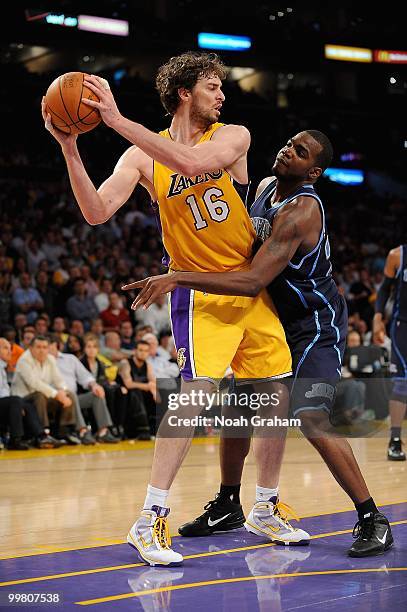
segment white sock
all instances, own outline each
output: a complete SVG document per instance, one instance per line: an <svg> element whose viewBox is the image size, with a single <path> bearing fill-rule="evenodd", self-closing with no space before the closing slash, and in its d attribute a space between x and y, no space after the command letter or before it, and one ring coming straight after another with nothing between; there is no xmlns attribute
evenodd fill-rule
<svg viewBox="0 0 407 612"><path fill-rule="evenodd" d="M275 488L267 488L256 485L256 502L268 501L273 497L278 497L279 490L278 486Z"/></svg>
<svg viewBox="0 0 407 612"><path fill-rule="evenodd" d="M165 490L154 487L149 484L147 487L147 493L144 504L144 509L151 509L153 506L166 507L168 495L169 495L169 490Z"/></svg>

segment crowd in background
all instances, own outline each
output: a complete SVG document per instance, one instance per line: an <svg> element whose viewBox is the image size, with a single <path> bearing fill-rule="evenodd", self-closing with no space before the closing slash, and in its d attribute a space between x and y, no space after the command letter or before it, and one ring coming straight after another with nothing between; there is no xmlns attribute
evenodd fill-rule
<svg viewBox="0 0 407 612"><path fill-rule="evenodd" d="M104 417L101 422L100 410L82 400L82 421L77 409L64 431L57 431L58 419L40 423L42 436L74 443L113 442L126 437L150 438L155 432L154 405L157 395L155 379L179 377L166 300L161 297L149 310L133 312L130 307L136 294L120 290L123 284L165 272L162 262L163 251L155 216L147 193L138 186L127 203L111 220L100 226L90 226L84 221L71 192L59 147L44 130L39 111L38 84L49 82L49 76L24 75L24 84L36 92L38 105L27 113L33 127L29 139L21 126L12 134L8 125L5 129L5 140L0 152L0 337L10 344L10 357L7 361L6 372L11 395L17 393L12 383L23 355L33 352L32 343L34 337L42 338L47 352L57 364L61 355L72 355L102 389L94 393L90 384L66 391L78 397L90 393L106 402ZM335 279L348 304L351 329L359 332L361 344L369 344L376 293L382 281L385 258L389 249L405 241L406 229L405 201L400 196L378 195L367 187L340 186L322 178L316 186L326 208ZM80 137L80 150L90 175L97 185L110 174L115 163L128 144L105 127L99 127L90 135ZM252 198L257 180L268 173L275 151L271 149L271 140L255 131L250 163L254 179L251 191ZM137 109L144 109L140 120L153 129L164 128L167 121L158 126L153 121L163 117L157 96L151 97L151 86L137 79ZM254 107L263 104L257 96L235 92L230 85L232 99L241 96L240 121L250 127ZM304 126L297 116L287 114L284 118L285 139ZM125 107L135 103L135 96L127 95ZM328 130L330 125L314 125L309 127ZM80 406L80 401L71 398L71 406Z"/></svg>

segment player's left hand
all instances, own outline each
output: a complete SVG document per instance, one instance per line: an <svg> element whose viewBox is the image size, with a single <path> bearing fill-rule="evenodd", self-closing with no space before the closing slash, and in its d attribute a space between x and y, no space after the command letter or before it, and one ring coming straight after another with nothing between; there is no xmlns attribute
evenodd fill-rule
<svg viewBox="0 0 407 612"><path fill-rule="evenodd" d="M156 300L159 295L173 291L176 287L176 282L172 274L166 274L146 278L121 287L124 291L141 288L141 290L132 304L131 309L135 310L141 307L145 310Z"/></svg>
<svg viewBox="0 0 407 612"><path fill-rule="evenodd" d="M84 85L94 92L99 99L99 102L85 98L82 98L82 102L87 105L98 109L105 124L112 128L121 117L121 115L109 86L109 83L103 78L92 75L87 75L84 80Z"/></svg>

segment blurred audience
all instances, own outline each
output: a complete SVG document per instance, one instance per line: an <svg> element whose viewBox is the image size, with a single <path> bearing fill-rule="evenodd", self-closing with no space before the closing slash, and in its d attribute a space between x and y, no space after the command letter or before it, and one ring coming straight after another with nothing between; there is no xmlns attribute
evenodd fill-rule
<svg viewBox="0 0 407 612"><path fill-rule="evenodd" d="M59 370L55 358L49 352L49 339L44 336L34 336L29 349L25 351L18 361L14 378L11 388L12 393L29 401L35 405L42 426L48 434L51 420L53 421L55 431L63 436L71 443L76 444L75 428L76 422L73 399Z"/></svg>
<svg viewBox="0 0 407 612"><path fill-rule="evenodd" d="M11 347L9 342L4 338L0 336L0 438L5 435L9 436L7 447L8 450L28 450L29 446L25 440L29 439L36 447L44 449L53 448L57 448L63 444L49 435L41 424L35 407L31 402L11 394L10 388L5 371L8 364L11 358Z"/></svg>
<svg viewBox="0 0 407 612"><path fill-rule="evenodd" d="M155 422L155 410L157 398L156 379L152 366L148 362L150 351L150 347L148 342L144 340L140 340L136 344L135 350L133 356L120 362L119 373L122 381L128 392L129 402L129 413L132 417L136 427L138 439L150 439L150 433L155 433L154 420Z"/></svg>
<svg viewBox="0 0 407 612"><path fill-rule="evenodd" d="M85 444L94 444L95 441L87 426L83 417L83 411L92 410L97 429L96 434L96 441L106 443L115 443L119 440L110 432L109 428L113 425L109 411L106 402L104 388L98 383L93 375L74 354L70 354L59 352L63 347L62 341L56 336L50 336L49 352L55 358L57 366L62 376L67 388L70 392L75 404L76 423L80 441Z"/></svg>

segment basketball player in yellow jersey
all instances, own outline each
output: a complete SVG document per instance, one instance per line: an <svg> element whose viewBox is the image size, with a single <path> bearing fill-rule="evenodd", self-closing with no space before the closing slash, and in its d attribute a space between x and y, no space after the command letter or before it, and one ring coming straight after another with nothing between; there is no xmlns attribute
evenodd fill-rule
<svg viewBox="0 0 407 612"><path fill-rule="evenodd" d="M98 108L105 123L134 144L122 155L110 177L96 190L86 171L78 151L75 136L63 134L53 127L43 105L45 126L62 146L74 195L85 218L91 225L104 223L127 201L137 183L141 183L159 207L165 249L169 255L170 270L222 271L239 270L249 265L255 234L238 189L248 184L246 156L250 143L250 134L244 126L217 124L225 97L221 88L225 72L224 66L216 55L189 52L169 60L158 72L157 85L163 105L172 117L170 128L158 135L122 116L106 83L93 76L87 77L85 83L101 100L88 104ZM181 391L191 398L195 390L210 394L231 363L236 379L274 380L291 375L291 358L283 330L268 296L264 291L256 298L210 295L183 288L172 294L170 306L174 337L183 381ZM144 561L152 565L181 564L182 556L171 549L167 522L169 489L189 448L194 428L186 424L178 428L176 438L157 437L151 477L143 512L128 534L128 542L137 550ZM253 447L258 467L258 485L266 490L276 487L284 446L284 438L256 437ZM192 417L200 413L206 402L192 402L177 410L177 417Z"/></svg>

